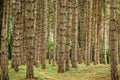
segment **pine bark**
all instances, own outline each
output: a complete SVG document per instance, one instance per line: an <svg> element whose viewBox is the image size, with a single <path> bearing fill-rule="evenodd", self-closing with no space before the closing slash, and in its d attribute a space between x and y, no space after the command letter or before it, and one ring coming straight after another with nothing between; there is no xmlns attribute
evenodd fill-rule
<svg viewBox="0 0 120 80"><path fill-rule="evenodd" d="M107 33L106 20L106 0L102 0L105 1L103 3L103 7L104 19L104 24L103 22L104 26L103 34L104 46L104 64L107 64L107 54L106 52L107 48L106 50L107 45L106 47L107 40L106 42L107 38Z"/></svg>
<svg viewBox="0 0 120 80"><path fill-rule="evenodd" d="M0 51L1 57L1 64L2 78L0 79L5 80L9 80L8 71L8 59L7 46L6 39L7 39L6 35L7 37L6 23L6 15L7 15L6 11L7 7L6 8L7 4L6 5L7 1L5 0L3 1L2 1L1 5L2 3L1 8L1 12L2 10L1 17L2 23L1 24L2 28L1 26L1 47L0 45L1 53Z"/></svg>
<svg viewBox="0 0 120 80"><path fill-rule="evenodd" d="M95 15L95 31L94 36L95 34L94 38L95 40L94 47L94 64L98 64L99 63L98 58L98 34L97 36L98 32L98 20L99 22L98 15L98 0L96 0L95 7L96 5L95 12L96 12Z"/></svg>
<svg viewBox="0 0 120 80"><path fill-rule="evenodd" d="M118 45L118 41L117 43L118 39L117 41L118 37L117 39L118 35L117 37L117 31L116 18L116 8L117 10L116 6L117 2L116 4L116 0L110 0L110 22L109 33L110 45L110 49L111 63L111 80L119 80L118 72L117 63L117 59L118 55L117 57L118 53L118 46L117 48Z"/></svg>
<svg viewBox="0 0 120 80"><path fill-rule="evenodd" d="M64 71L64 61L65 47L65 28L66 22L65 24L66 18L66 14L65 16L66 10L66 0L62 1L64 0L60 0L60 20L59 33L59 41L58 39L59 43L58 44L59 52L58 57L59 55L58 62L58 73L63 73Z"/></svg>
<svg viewBox="0 0 120 80"><path fill-rule="evenodd" d="M47 0L44 0L43 3L43 24L41 30L42 28L41 42L42 40L41 51L42 51L41 54L41 61L42 69L45 69L46 67L46 61L45 63L46 59L46 35L47 21Z"/></svg>
<svg viewBox="0 0 120 80"><path fill-rule="evenodd" d="M70 47L71 35L72 21L72 4L70 0L68 0L67 3L67 12L68 10L67 16L68 14L67 20L66 33L66 39L65 52L65 64L66 62L65 67L66 71L69 71L70 69L69 61Z"/></svg>
<svg viewBox="0 0 120 80"><path fill-rule="evenodd" d="M22 17L22 26L21 24L22 28L22 45L21 43L22 47L23 51L22 50L21 57L21 63L22 65L26 64L26 50L27 52L26 48L26 44L27 46L26 41L26 29L25 31L26 27L25 28L26 25L25 20L26 22L25 14L26 6L25 5L25 1L23 0L21 0L21 7L22 13L21 11Z"/></svg>
<svg viewBox="0 0 120 80"><path fill-rule="evenodd" d="M72 17L72 66L73 68L77 68L77 49L78 35L78 3L77 5L78 1L79 0L74 0L76 1L72 1L73 8Z"/></svg>
<svg viewBox="0 0 120 80"><path fill-rule="evenodd" d="M20 32L21 28L20 15L20 3L19 5L20 1L19 0L13 3L13 15L14 19L13 24L13 48L12 52L13 50L12 57L12 62L13 60L12 65L12 69L13 67L16 72L18 72L19 71L20 59L21 43L20 45Z"/></svg>
<svg viewBox="0 0 120 80"><path fill-rule="evenodd" d="M57 16L58 11L57 10L57 2L58 4L57 0L54 0L54 11L55 9L54 16L55 14L54 18L54 22L55 20L54 25L54 49L53 60L53 64L54 66L56 61L57 55L56 57L57 53L57 31L58 33L57 26L58 28L57 23L58 25L57 20L58 17Z"/></svg>
<svg viewBox="0 0 120 80"><path fill-rule="evenodd" d="M26 40L27 46L26 47L27 51L26 52L26 58L27 64L26 62L27 67L26 78L33 78L34 76L34 68L33 70L34 58L33 60L34 56L33 58L34 52L34 44L33 39L34 41L34 34L33 36L34 32L34 7L35 3L34 5L35 1L36 0L26 0L26 31L27 35L26 33L26 38L27 42Z"/></svg>
<svg viewBox="0 0 120 80"><path fill-rule="evenodd" d="M87 37L88 35L87 39L88 37L87 42L87 50L88 48L87 53L87 63L85 64L90 65L90 62L91 58L90 60L91 56L90 58L91 52L91 24L92 20L91 22L92 18L92 5L93 1L91 0L89 0L87 1L88 5L88 14L87 12L88 16L88 19L87 17L88 22L87 27Z"/></svg>

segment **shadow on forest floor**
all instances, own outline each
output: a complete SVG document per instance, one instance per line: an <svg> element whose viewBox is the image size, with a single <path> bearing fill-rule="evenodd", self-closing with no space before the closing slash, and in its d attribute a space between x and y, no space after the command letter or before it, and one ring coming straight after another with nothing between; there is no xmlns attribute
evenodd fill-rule
<svg viewBox="0 0 120 80"><path fill-rule="evenodd" d="M25 79L26 73L26 68L25 66L21 66L19 67L19 71L18 73L14 72L14 70L9 67L9 72L10 80L111 80L110 77L111 79L110 74L110 65L106 65L102 64L95 65L91 64L90 66L86 66L83 64L78 65L78 68L76 69L70 68L70 71L69 72L61 73L57 73L57 66L53 66L49 64L48 63L46 69L42 70L40 65L37 69L35 66L34 72L35 76L34 74L35 78L33 79ZM118 66L119 70L118 68L119 72L119 77L120 75L120 65ZM1 77L1 73L0 75Z"/></svg>

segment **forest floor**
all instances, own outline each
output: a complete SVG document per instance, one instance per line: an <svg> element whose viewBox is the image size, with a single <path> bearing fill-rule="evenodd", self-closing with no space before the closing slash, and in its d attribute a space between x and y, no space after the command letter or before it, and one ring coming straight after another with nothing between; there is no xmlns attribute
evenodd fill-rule
<svg viewBox="0 0 120 80"><path fill-rule="evenodd" d="M52 64L47 64L47 65L46 69L42 70L40 65L37 69L35 66L34 72L35 76L34 74L35 78L33 79L25 79L26 69L26 67L24 66L20 66L19 68L19 72L15 73L17 72L13 72L15 71L9 67L9 72L10 80L110 80L110 65L106 65L102 64L95 65L91 64L90 66L87 66L83 64L78 65L78 68L76 69L70 68L70 72L61 73L57 73L57 66L52 66ZM118 66L119 70L119 77L120 75L120 65Z"/></svg>

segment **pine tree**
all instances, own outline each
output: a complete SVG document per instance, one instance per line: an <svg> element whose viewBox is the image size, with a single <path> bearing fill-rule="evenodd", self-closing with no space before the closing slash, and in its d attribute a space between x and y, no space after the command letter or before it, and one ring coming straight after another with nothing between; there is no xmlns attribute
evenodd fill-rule
<svg viewBox="0 0 120 80"><path fill-rule="evenodd" d="M110 49L111 63L111 80L119 80L118 74L117 63L117 59L118 55L117 57L118 53L118 46L117 48L118 44L117 40L118 42L117 38L118 40L117 36L118 37L117 35L117 31L116 18L116 8L117 10L116 5L116 0L110 0L110 8L111 6L110 11L110 22L109 33L110 45Z"/></svg>

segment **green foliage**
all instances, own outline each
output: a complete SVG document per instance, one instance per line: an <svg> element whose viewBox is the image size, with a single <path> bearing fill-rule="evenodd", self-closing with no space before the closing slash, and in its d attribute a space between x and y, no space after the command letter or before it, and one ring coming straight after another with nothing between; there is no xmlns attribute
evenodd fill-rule
<svg viewBox="0 0 120 80"><path fill-rule="evenodd" d="M19 69L20 69L19 72L16 73L13 69L12 70L10 66L9 68L9 72L10 80L51 80L53 79L49 79L45 77L44 77L41 75L39 73L36 68L34 68L35 70L34 69L35 78L33 79L25 79L26 75L25 77L26 73L26 67L24 66L20 66Z"/></svg>
<svg viewBox="0 0 120 80"><path fill-rule="evenodd" d="M61 74L59 73L57 73L57 66L54 66L47 64L47 66L45 70L42 70L41 67L40 65L39 69L41 69L40 71L45 72L45 74L52 77L56 80L58 79L59 80L110 80L110 69L109 65L105 65L101 64L96 65L90 64L90 66L87 66L83 64L78 65L78 68L77 69L73 68L70 69L70 72L66 72Z"/></svg>

